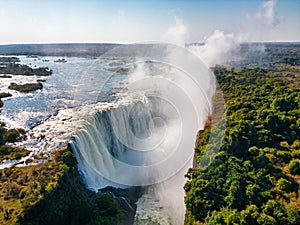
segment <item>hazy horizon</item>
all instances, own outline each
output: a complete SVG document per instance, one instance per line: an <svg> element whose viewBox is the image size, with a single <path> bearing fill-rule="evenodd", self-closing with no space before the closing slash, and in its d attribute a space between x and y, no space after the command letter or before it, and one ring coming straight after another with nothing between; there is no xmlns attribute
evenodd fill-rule
<svg viewBox="0 0 300 225"><path fill-rule="evenodd" d="M23 42L25 43L19 42L21 43L0 43L0 46L9 45L58 45L71 44L69 45L75 44L73 45L80 44L109 44L115 45L132 44L140 44L135 42L128 43L106 42L35 42L29 43ZM246 44L251 43L255 44L256 43L294 43L299 43L300 45L300 41L249 41L247 42L241 42L241 44ZM185 43L188 45L195 44L202 44L205 42L193 42L189 43ZM142 45L143 43L144 42L140 42ZM163 42L162 40L161 42Z"/></svg>

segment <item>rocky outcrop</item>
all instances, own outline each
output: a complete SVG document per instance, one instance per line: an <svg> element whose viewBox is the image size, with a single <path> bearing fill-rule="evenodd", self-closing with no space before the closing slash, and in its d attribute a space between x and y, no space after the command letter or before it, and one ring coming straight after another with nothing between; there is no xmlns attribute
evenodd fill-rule
<svg viewBox="0 0 300 225"><path fill-rule="evenodd" d="M126 216L126 218L124 218L124 225L132 225L134 221L134 217L136 212L136 207L137 209L136 203L138 200L142 195L144 191L144 187L132 187L124 189L120 188L117 188L109 186L102 189L99 189L99 192L102 193L110 194L119 205L124 211Z"/></svg>

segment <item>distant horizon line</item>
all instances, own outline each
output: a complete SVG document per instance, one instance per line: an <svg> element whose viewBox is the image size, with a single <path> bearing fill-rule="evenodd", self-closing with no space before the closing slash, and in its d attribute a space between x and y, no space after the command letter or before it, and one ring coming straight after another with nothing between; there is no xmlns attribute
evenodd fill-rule
<svg viewBox="0 0 300 225"><path fill-rule="evenodd" d="M149 41L145 42L129 42L125 43L117 42L46 42L40 43L36 42L28 43L0 43L0 46L19 45L68 45L85 44L89 45L96 44L118 45L135 44L140 44L155 43L155 42L159 43L159 42L163 43L167 43L169 42L159 41ZM300 40L296 40L298 41L253 41L241 42L241 44L254 43L300 43ZM204 42L192 42L188 43L185 43L185 45L200 44L204 44Z"/></svg>

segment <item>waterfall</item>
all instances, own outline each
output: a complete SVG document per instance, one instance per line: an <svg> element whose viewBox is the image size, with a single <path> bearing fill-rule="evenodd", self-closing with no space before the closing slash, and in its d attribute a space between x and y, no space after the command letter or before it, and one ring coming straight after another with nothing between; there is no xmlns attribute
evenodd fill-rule
<svg viewBox="0 0 300 225"><path fill-rule="evenodd" d="M183 187L186 181L183 174L192 166L192 162L197 131L204 127L204 122L212 112L212 98L216 89L215 78L207 66L202 63L198 58L182 49L172 46L135 45L131 46L125 45L109 53L106 57L121 57L129 58L133 56L143 59L141 62L137 61L134 72L129 76L125 94L132 97L132 101L124 104L117 104L112 108L95 113L77 133L72 139L70 144L78 160L78 167L87 186L95 191L108 186L124 188L135 186L144 186L145 193L138 201L134 224L167 224L179 225L183 224L185 211ZM155 63L148 58L155 58Z"/></svg>
<svg viewBox="0 0 300 225"><path fill-rule="evenodd" d="M140 222L145 220L140 214L146 215L143 209L149 213L154 219L156 214L160 214L155 220L162 224L171 224L162 222L171 220L170 210L174 212L175 209L165 203L169 200L173 201L179 197L175 195L183 197L184 174L189 166L191 159L191 155L185 155L187 151L174 151L182 144L178 143L182 135L182 126L180 118L174 114L172 106L163 101L159 98L146 97L131 104L119 105L108 110L96 112L77 133L72 139L70 143L72 149L78 160L78 168L87 186L96 191L107 186L124 188L132 186L148 186L147 191L140 201L141 207L138 212L137 218ZM190 144L189 148L192 149L194 141L192 136L186 141ZM166 182L161 182L171 177L175 177L170 185ZM167 188L170 200L161 190ZM174 187L180 190L180 193L175 193L171 195ZM186 159L187 165L180 165L184 156ZM175 202L173 204L182 207L183 203L183 198L181 203ZM160 210L165 206L164 212L169 212L161 215ZM178 171L181 171L179 179L176 175ZM187 147L187 142L183 144Z"/></svg>
<svg viewBox="0 0 300 225"><path fill-rule="evenodd" d="M164 170L168 165L165 160L171 154L171 158L178 161L178 156L173 153L181 134L175 130L181 131L181 122L178 117L172 115L172 106L169 106L159 99L148 97L142 101L138 101L132 104L123 105L107 110L96 113L77 133L72 139L70 144L77 158L79 169L83 176L88 187L96 191L101 188L108 186L122 187L131 186L139 186L150 185L158 182L164 180L165 176L173 176L170 171ZM176 167L183 167L174 161Z"/></svg>
<svg viewBox="0 0 300 225"><path fill-rule="evenodd" d="M175 216L175 220L183 221L184 212L183 197L184 174L191 163L191 159L195 135L182 134L183 126L181 119L177 114L174 106L164 101L160 98L148 96L144 96L142 100L134 101L130 104L121 105L102 111L96 112L77 133L72 139L70 144L78 161L78 168L84 180L88 187L96 191L107 186L124 188L132 186L147 186L145 194L138 202L139 205L136 217L137 223L135 224L146 223L145 218L154 218L154 223L165 224L171 224L171 218ZM188 122L186 126L193 128ZM185 116L189 116L189 111ZM164 213L160 212L164 208ZM182 111L181 115L185 115Z"/></svg>

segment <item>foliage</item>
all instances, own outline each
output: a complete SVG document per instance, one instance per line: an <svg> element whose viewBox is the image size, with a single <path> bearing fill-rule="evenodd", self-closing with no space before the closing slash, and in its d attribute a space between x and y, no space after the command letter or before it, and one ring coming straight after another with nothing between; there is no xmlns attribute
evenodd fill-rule
<svg viewBox="0 0 300 225"><path fill-rule="evenodd" d="M41 224L45 225L50 224L64 225L67 224L75 225L88 224L101 224L106 225L121 224L124 214L120 207L109 194L97 194L87 189L82 182L74 163L75 156L65 148L57 152L54 160L41 164L35 166L8 168L1 171L0 181L0 224L14 224L18 225ZM65 159L68 165L64 163Z"/></svg>
<svg viewBox="0 0 300 225"><path fill-rule="evenodd" d="M293 160L289 163L288 168L291 174L296 175L300 175L300 162L297 160Z"/></svg>
<svg viewBox="0 0 300 225"><path fill-rule="evenodd" d="M289 181L281 177L278 181L276 185L276 186L279 190L287 192L292 191L292 183Z"/></svg>
<svg viewBox="0 0 300 225"><path fill-rule="evenodd" d="M6 130L5 134L3 136L4 141L8 142L13 143L19 140L25 135L25 131L23 129L19 128L20 129L12 129Z"/></svg>
<svg viewBox="0 0 300 225"><path fill-rule="evenodd" d="M105 43L101 44L95 43L86 43L82 44L78 43L74 44L68 43L63 44L37 44L15 45L0 45L0 55L27 55L27 57L32 57L32 55L47 56L54 56L85 57L98 57L110 50L116 47L120 46L120 44L115 44Z"/></svg>
<svg viewBox="0 0 300 225"><path fill-rule="evenodd" d="M269 224L300 224L300 198L298 194L299 186L299 179L295 179L286 171L287 164L291 173L296 175L300 164L296 159L299 155L300 144L300 92L297 86L286 82L285 78L280 74L257 68L253 69L231 70L221 67L215 67L215 74L224 93L226 102L227 120L227 125L224 138L219 152L210 166L203 170L199 168L190 169L186 176L189 180L185 185L186 196L185 201L187 210L185 224ZM208 141L209 135L216 130L213 126L212 130L205 130L196 146L197 162L203 161L204 152L213 147Z"/></svg>
<svg viewBox="0 0 300 225"><path fill-rule="evenodd" d="M4 123L0 123L0 146L6 143L7 142L13 143L22 139L25 137L25 133L24 129L19 128L17 129L7 129L4 127L5 125Z"/></svg>
<svg viewBox="0 0 300 225"><path fill-rule="evenodd" d="M77 161L75 155L73 154L69 151L58 151L55 157L55 160L59 162L61 162L65 164L69 167L73 167L77 165Z"/></svg>
<svg viewBox="0 0 300 225"><path fill-rule="evenodd" d="M29 153L29 151L23 148L16 147L4 145L0 145L0 163L4 160L10 160L19 159L28 155Z"/></svg>

